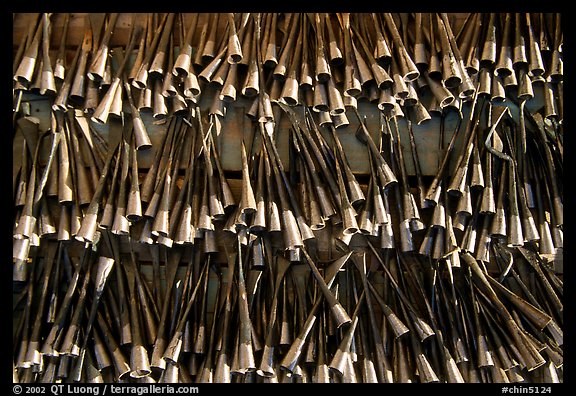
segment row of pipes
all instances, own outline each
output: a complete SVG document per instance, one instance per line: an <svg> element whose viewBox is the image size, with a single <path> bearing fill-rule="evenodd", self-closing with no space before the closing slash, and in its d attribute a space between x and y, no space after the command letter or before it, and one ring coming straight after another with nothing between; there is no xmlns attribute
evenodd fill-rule
<svg viewBox="0 0 576 396"><path fill-rule="evenodd" d="M563 249L563 39L560 14L470 13L457 32L445 13L309 13L133 14L127 46L109 47L120 14L86 14L82 44L72 50L66 43L71 14L16 15L29 21L27 33L14 45L13 138L23 141L21 154L14 160L13 197L13 365L15 382L563 382L563 281L553 267ZM243 102L250 128L240 143L241 188L234 194L219 151L226 133L221 122L234 102ZM430 178L423 177L412 125L424 125L434 117L441 117L438 171ZM340 134L352 125L348 116L357 121L356 139L364 146L369 170L364 180L354 173ZM32 100L48 100L51 118L47 129L29 111ZM357 109L361 102L369 102L378 114L379 131L372 131ZM444 142L444 118L453 111L460 117L447 146ZM147 130L150 118L166 126L158 145L153 145ZM289 163L281 160L278 140L287 133ZM63 26L56 52L51 49L54 21ZM154 153L149 169L138 167L139 152ZM416 175L408 175L403 147L409 147ZM401 141L400 122L407 126L409 141ZM543 104L531 112L526 104L534 100Z"/></svg>

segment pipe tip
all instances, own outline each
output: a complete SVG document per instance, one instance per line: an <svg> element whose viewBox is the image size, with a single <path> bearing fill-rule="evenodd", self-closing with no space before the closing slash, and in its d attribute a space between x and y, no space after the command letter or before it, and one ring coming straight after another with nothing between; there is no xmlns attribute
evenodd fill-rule
<svg viewBox="0 0 576 396"><path fill-rule="evenodd" d="M132 347L131 354L131 368L130 377L135 378L142 378L148 376L151 372L151 370L147 352L143 345L137 345Z"/></svg>

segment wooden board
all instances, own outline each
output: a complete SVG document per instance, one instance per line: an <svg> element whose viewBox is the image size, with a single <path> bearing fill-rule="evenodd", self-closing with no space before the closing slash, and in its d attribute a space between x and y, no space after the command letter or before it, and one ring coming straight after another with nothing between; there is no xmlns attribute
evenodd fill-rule
<svg viewBox="0 0 576 396"><path fill-rule="evenodd" d="M147 17L147 13L119 13L117 21L110 42L111 47L119 45L125 46L129 39L130 32L135 19L139 23L143 23ZM86 22L86 18L90 18L90 13L72 13L69 13L69 20L67 42L67 47L72 49L81 44ZM17 13L13 15L13 47L16 48L22 39L27 33L30 24L37 20L37 13ZM64 18L64 13L55 13L51 18L53 33L51 37L51 47L57 47L60 42L63 31ZM455 34L456 34L469 13L449 13L449 18ZM192 42L198 42L201 29L204 23L209 22L214 13L198 13L198 19L197 28ZM184 29L186 30L192 21L193 13L181 13L183 20ZM226 20L223 13L219 13L218 30L224 29ZM179 23L179 18L177 18L175 23ZM163 14L156 13L156 17ZM178 40L178 36L174 39Z"/></svg>
<svg viewBox="0 0 576 396"><path fill-rule="evenodd" d="M227 106L226 115L220 118L221 132L217 139L223 167L226 172L236 173L241 171L240 143L242 139L246 140L253 135L253 123L245 114L249 105L248 100L241 97ZM443 154L439 151L441 122L444 122L444 139L443 148L447 146L458 124L460 117L457 111L450 111L442 118L439 114L432 112L431 119L419 125L412 124L415 143L422 171L424 176L435 176ZM355 136L359 123L353 111L347 110L346 115L351 125L337 129L337 132L353 172L358 175L368 175L369 165L366 159L367 148ZM167 124L160 124L148 113L141 113L153 145L150 150L139 151L138 156L139 167L144 170L150 167L155 153L165 133ZM50 101L40 95L25 95L23 101L29 103L31 115L40 119L40 130L45 132L50 126ZM375 104L360 100L358 108L359 114L364 117L366 125L374 140L378 141L382 128L380 121L380 113ZM415 172L406 119L400 119L398 123L403 152L403 157L408 175L413 176ZM289 120L282 116L276 139L281 158L287 170L289 165L288 140ZM527 102L527 110L534 112L539 110L543 105L543 95L541 86L535 84L535 97ZM100 125L88 119L90 126L107 138L108 134L108 124ZM518 109L513 103L507 101L503 103L495 103L495 107L505 105L509 108L514 119L518 120ZM469 106L465 105L462 114L463 120L461 130L465 129L469 115ZM199 105L207 117L208 100L209 94ZM458 153L464 133L461 133L455 144L454 157ZM14 141L14 153L20 153L22 140L19 138ZM328 130L320 128L329 143L333 142ZM40 163L46 161L47 146L42 152Z"/></svg>

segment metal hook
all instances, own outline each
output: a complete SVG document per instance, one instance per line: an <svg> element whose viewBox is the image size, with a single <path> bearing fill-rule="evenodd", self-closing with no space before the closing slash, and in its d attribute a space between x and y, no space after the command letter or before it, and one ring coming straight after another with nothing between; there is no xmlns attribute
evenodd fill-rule
<svg viewBox="0 0 576 396"><path fill-rule="evenodd" d="M508 155L493 148L490 144L490 140L496 128L502 119L505 114L509 113L510 111L507 107L501 114L495 123L491 127L485 141L485 146L489 152L498 157L504 160L511 162L514 160Z"/></svg>

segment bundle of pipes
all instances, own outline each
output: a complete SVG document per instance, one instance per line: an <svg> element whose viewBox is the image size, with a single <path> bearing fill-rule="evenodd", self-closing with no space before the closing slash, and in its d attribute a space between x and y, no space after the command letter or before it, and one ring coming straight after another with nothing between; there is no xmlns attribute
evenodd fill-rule
<svg viewBox="0 0 576 396"><path fill-rule="evenodd" d="M559 14L509 13L469 14L457 33L453 31L447 14L426 13L404 14L278 14L274 13L214 14L148 14L146 19L133 18L129 52L137 48L130 67L113 75L110 42L119 15L113 12L106 19L106 14L89 14L84 21L84 39L71 63L67 49L69 14L25 14L30 29L23 35L14 58L14 112L18 112L23 93L30 92L51 97L62 112L70 108L82 109L91 116L100 107L94 120L106 121L109 106L122 109L122 92L116 79L126 80L137 90L135 103L140 111L151 112L157 118L186 113L186 108L200 100L201 94L208 86L217 90L211 112L222 115L227 104L241 98L255 99L263 90L273 103L302 104L312 108L323 122L333 123L336 127L346 125L346 108L355 107L358 99L368 100L389 115L405 116L418 124L430 119L430 113L444 113L451 109L461 110L463 103L472 101L475 91L497 103L511 96L520 101L534 96L534 85L544 88L545 117L561 125L562 115L563 66L562 51L563 36ZM58 51L53 68L50 56L51 20L56 18L62 26ZM248 114L258 114L257 104Z"/></svg>
<svg viewBox="0 0 576 396"><path fill-rule="evenodd" d="M470 14L456 35L446 14L191 14L169 14L134 19L127 47L109 49L118 14L91 14L85 18L84 37L70 64L66 48L69 14L29 14L30 24L14 58L14 136L24 142L13 182L15 217L13 246L15 379L24 382L454 382L562 382L563 369L563 282L550 266L563 247L563 196L562 33L559 14ZM232 102L245 100L252 128L239 144L242 169L240 193L234 195L220 157L221 119ZM426 186L412 126L441 116L440 164L436 176ZM367 149L367 186L353 172L340 134L352 121L358 120L357 140ZM45 131L27 111L27 94L49 98L51 123ZM358 110L358 103L366 100L378 106L381 131L372 132ZM167 126L159 146L153 145L144 121L149 113ZM50 58L52 19L62 17L63 30L54 67ZM416 178L412 186L403 152L402 127L407 129ZM444 116L454 109L461 119L445 148ZM138 169L138 153L152 149L155 157L146 173ZM289 167L282 161L278 146L280 134L288 134ZM540 85L545 105L533 113L525 106L537 93ZM148 277L141 258L151 256L152 274ZM287 118L290 129L281 129L281 118ZM97 130L102 124L109 129L106 137Z"/></svg>
<svg viewBox="0 0 576 396"><path fill-rule="evenodd" d="M83 249L81 257L74 257L72 245L64 241L46 241L43 255L31 263L31 278L15 296L14 336L14 365L20 382L391 382L557 382L562 380L562 282L532 250L520 247L514 253L499 244L494 249L500 270L498 279L488 274L470 253L460 253L461 267L411 254L380 250L370 242L325 264L321 273L307 253L308 265L295 265L280 254L271 255L265 243L263 266L256 266L254 250L238 241L238 248L226 249L227 265L223 266L201 248L177 246L154 251L153 256L167 282L148 284L134 252L122 253L117 239L107 230L96 247ZM342 311L351 315L339 325Z"/></svg>

